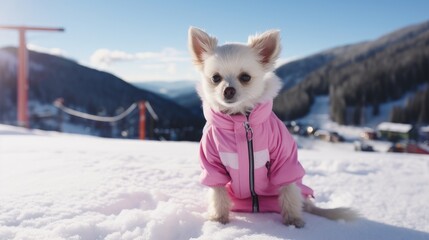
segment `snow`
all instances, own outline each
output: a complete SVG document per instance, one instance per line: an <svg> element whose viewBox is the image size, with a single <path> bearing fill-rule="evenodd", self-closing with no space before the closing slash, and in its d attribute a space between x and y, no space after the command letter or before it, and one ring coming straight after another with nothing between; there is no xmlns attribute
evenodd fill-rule
<svg viewBox="0 0 429 240"><path fill-rule="evenodd" d="M382 131L389 131L403 133L407 133L412 129L412 125L410 124L395 123L387 122L382 122L377 126L377 130Z"/></svg>
<svg viewBox="0 0 429 240"><path fill-rule="evenodd" d="M315 100L310 110L309 114L298 120L301 122L307 123L317 127L323 129L330 131L334 131L339 133L349 139L359 139L362 133L362 128L358 127L340 125L337 123L332 121L329 116L329 96L319 96L314 98Z"/></svg>
<svg viewBox="0 0 429 240"><path fill-rule="evenodd" d="M17 60L16 55L13 54L4 49L1 49L0 47L0 61L1 65L6 66L7 66L7 71L10 73L15 73L17 70ZM37 71L41 71L44 69L43 65L40 64L33 61L30 61L29 66L31 70Z"/></svg>
<svg viewBox="0 0 429 240"><path fill-rule="evenodd" d="M318 141L308 142L310 148L299 149L300 160L308 172L304 182L315 190L317 205L324 207L350 206L360 211L363 217L355 222L334 222L305 213L306 228L298 229L282 225L279 214L269 213L260 214L232 213L230 223L226 225L206 220L207 188L198 183L200 170L197 156L198 144L187 142L164 142L105 139L87 136L28 130L0 125L0 239L244 239L429 239L429 211L427 207L429 195L429 156L423 155L354 152L345 145L332 144Z"/></svg>
<svg viewBox="0 0 429 240"><path fill-rule="evenodd" d="M329 116L329 96L317 96L308 114L304 117L297 121L308 123L330 131L335 131L339 133L347 138L351 139L355 139L360 137L362 133L363 127L357 127L340 125L332 121ZM408 92L401 98L397 100L388 102L383 104L380 104L379 108L380 112L378 116L371 116L372 108L367 106L365 116L366 116L366 120L363 125L374 129L380 124L389 120L391 109L395 106L405 106L409 98L413 96L415 92ZM428 84L422 84L416 89L420 91L428 87ZM402 132L405 129L401 129Z"/></svg>
<svg viewBox="0 0 429 240"><path fill-rule="evenodd" d="M7 51L3 49L0 49L0 61L2 62L6 62L6 63L15 65L16 63L16 57Z"/></svg>
<svg viewBox="0 0 429 240"><path fill-rule="evenodd" d="M423 132L429 132L429 126L424 126L420 128L420 131Z"/></svg>
<svg viewBox="0 0 429 240"><path fill-rule="evenodd" d="M0 64L4 66L6 66L7 72L14 73L16 72L17 66L17 61L16 56L3 49L0 49Z"/></svg>

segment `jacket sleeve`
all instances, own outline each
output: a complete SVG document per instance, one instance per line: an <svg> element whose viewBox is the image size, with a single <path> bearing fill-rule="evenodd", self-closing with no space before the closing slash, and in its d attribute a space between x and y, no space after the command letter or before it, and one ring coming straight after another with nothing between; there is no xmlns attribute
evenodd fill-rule
<svg viewBox="0 0 429 240"><path fill-rule="evenodd" d="M273 135L271 139L270 148L270 164L269 177L272 184L277 186L281 185L285 185L296 182L301 182L301 180L305 174L305 172L301 164L299 163L297 153L297 145L295 141L284 125L279 119L275 118L276 119L272 122L273 130Z"/></svg>
<svg viewBox="0 0 429 240"><path fill-rule="evenodd" d="M214 187L215 186L223 186L227 184L231 180L229 175L226 169L222 163L214 141L211 129L210 127L209 129L205 131L202 137L200 144L200 148L199 153L200 161L202 172L200 176L200 180L203 185Z"/></svg>

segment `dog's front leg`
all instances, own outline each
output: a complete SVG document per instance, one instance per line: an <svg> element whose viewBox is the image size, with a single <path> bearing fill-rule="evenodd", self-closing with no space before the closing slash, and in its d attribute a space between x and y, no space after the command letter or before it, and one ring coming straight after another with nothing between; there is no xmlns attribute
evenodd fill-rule
<svg viewBox="0 0 429 240"><path fill-rule="evenodd" d="M279 201L281 209L281 213L283 220L284 225L293 225L299 228L304 227L305 223L302 218L303 201L302 197L301 192L295 184L291 184L286 186L281 187L279 197Z"/></svg>
<svg viewBox="0 0 429 240"><path fill-rule="evenodd" d="M229 213L231 204L230 201L226 188L222 186L218 186L220 187L213 187L211 188L209 204L209 216L210 220L215 221L217 221L223 224L225 224L229 222Z"/></svg>

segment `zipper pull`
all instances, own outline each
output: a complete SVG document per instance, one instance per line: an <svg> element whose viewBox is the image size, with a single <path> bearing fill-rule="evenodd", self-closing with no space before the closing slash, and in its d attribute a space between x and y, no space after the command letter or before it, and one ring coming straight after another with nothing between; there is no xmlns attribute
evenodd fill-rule
<svg viewBox="0 0 429 240"><path fill-rule="evenodd" d="M247 121L243 123L244 127L246 131L246 137L247 141L250 141L248 142L252 141L253 137L253 130L250 126L249 122Z"/></svg>

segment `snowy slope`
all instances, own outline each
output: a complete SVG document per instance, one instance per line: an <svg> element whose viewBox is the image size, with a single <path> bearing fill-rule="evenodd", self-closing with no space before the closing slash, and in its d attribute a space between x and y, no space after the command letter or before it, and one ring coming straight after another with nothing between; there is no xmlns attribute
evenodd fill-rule
<svg viewBox="0 0 429 240"><path fill-rule="evenodd" d="M314 102L310 109L309 113L304 117L296 120L305 123L310 124L323 129L339 132L341 134L349 138L359 138L362 132L363 128L361 127L349 126L341 125L331 120L329 115L330 109L329 100L329 96L316 96ZM371 113L372 109L370 108L366 109L366 116L367 121L362 125L365 127L369 127L375 129L380 123L384 122L388 122L390 118L390 112L394 106L404 106L409 99L414 93L409 92L400 99L382 104L379 107L380 112L378 116L373 117ZM427 84L423 84L418 88L421 90L427 87Z"/></svg>
<svg viewBox="0 0 429 240"><path fill-rule="evenodd" d="M5 70L5 72L7 72L14 75L17 69L16 64L17 66L17 60L15 56L4 50L0 48L0 66L3 66Z"/></svg>
<svg viewBox="0 0 429 240"><path fill-rule="evenodd" d="M319 128L331 131L335 131L339 133L347 138L351 139L355 138L359 138L362 132L362 128L358 127L339 125L338 123L334 122L330 119L329 112L329 96L320 96L315 98L315 100L308 114L304 117L298 120L298 121L309 124L313 125Z"/></svg>
<svg viewBox="0 0 429 240"><path fill-rule="evenodd" d="M255 214L233 213L231 222L227 225L206 221L206 197L207 189L198 183L200 170L197 158L198 145L194 143L179 142L160 142L106 139L26 130L0 125L0 239L335 239L429 239L429 211L427 205L429 197L429 157L421 155L374 153L356 153L338 145L317 145L322 143L314 142L314 148L300 151L300 158L309 175L303 181L315 190L317 204L324 207L351 206L359 210L364 217L352 223L334 222L307 214L303 215L307 223L304 229L282 226L279 214Z"/></svg>
<svg viewBox="0 0 429 240"><path fill-rule="evenodd" d="M181 80L179 81L167 82L163 81L141 82L135 83L134 85L140 88L160 94L164 95L164 96L169 98L174 99L183 95L187 95L195 92L195 86L197 82L196 81L188 80Z"/></svg>

